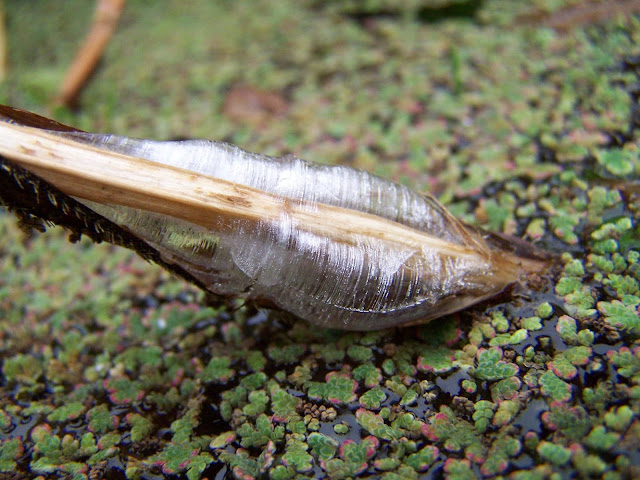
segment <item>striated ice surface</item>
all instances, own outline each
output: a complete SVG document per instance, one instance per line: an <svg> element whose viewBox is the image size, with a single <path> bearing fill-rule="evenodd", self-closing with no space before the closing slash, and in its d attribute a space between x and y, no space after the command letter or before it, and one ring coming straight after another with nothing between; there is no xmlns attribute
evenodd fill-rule
<svg viewBox="0 0 640 480"><path fill-rule="evenodd" d="M379 216L425 232L460 245L466 244L466 235L451 222L452 218L435 199L416 193L405 186L350 167L315 164L290 155L279 158L248 152L230 144L205 140L196 140L165 142L135 139L120 136L85 133L58 133L61 135L116 152L150 160L251 187L294 200L312 203L321 203L357 210Z"/></svg>
<svg viewBox="0 0 640 480"><path fill-rule="evenodd" d="M356 233L352 242L342 242L304 230L283 209L278 221L237 220L230 231L218 232L181 220L159 214L111 204L105 205L77 198L93 210L128 230L159 251L165 261L179 265L201 281L214 293L226 296L239 296L263 305L275 306L320 325L355 330L382 328L433 318L464 307L496 293L478 279L490 272L490 261L482 256L454 256L424 248L417 250ZM482 250L483 241L468 232L434 200L411 191L406 187L348 167L316 165L294 157L276 158L246 152L232 145L208 141L157 142L107 135L76 133L59 133L66 137L123 154L139 157L262 190L281 198L295 201L301 208L313 210L319 202L377 215L455 244Z"/></svg>

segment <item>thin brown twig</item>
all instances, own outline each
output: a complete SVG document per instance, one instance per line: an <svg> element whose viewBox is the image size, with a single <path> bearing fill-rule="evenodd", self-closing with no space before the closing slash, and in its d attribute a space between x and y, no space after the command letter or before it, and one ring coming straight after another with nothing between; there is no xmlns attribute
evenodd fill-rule
<svg viewBox="0 0 640 480"><path fill-rule="evenodd" d="M78 52L63 82L56 102L68 106L74 106L80 93L101 57L108 43L114 32L124 7L125 0L98 0L92 26L82 46Z"/></svg>
<svg viewBox="0 0 640 480"><path fill-rule="evenodd" d="M6 76L7 70L7 41L5 19L4 3L0 0L0 81L4 80Z"/></svg>

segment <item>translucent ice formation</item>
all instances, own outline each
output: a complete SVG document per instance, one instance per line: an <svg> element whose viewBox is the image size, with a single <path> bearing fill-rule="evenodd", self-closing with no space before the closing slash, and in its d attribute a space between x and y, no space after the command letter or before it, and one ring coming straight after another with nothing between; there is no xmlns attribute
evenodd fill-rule
<svg viewBox="0 0 640 480"><path fill-rule="evenodd" d="M318 325L351 330L368 330L426 322L494 296L526 274L544 271L548 259L535 248L463 225L432 197L419 194L403 186L349 167L318 165L290 156L279 158L250 153L232 145L209 141L161 142L90 133L39 130L11 125L25 135L15 145L3 145L4 132L0 130L0 153L41 177L101 216L117 224L156 250L166 264L178 266L216 295L240 297L263 306L279 308ZM50 166L41 159L51 155L50 148L63 158L79 158L62 166ZM184 177L183 191L164 194L171 186L171 176ZM31 150L40 160L31 160L11 153L19 148ZM131 181L117 171L123 163L129 161ZM83 171L102 171L102 177L86 174L86 186L77 186L83 179ZM83 149L93 152L90 160L83 164ZM37 146L29 142L29 134L38 137ZM140 190L149 195L141 202ZM195 211L191 197L200 206ZM42 148L45 139L52 145Z"/></svg>

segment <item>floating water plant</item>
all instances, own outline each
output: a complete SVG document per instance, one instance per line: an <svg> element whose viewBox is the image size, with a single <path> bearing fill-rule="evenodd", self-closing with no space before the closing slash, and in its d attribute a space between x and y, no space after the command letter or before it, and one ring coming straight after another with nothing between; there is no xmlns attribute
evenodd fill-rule
<svg viewBox="0 0 640 480"><path fill-rule="evenodd" d="M459 222L431 196L415 193L406 187L348 167L315 165L292 156L276 158L250 153L228 144L209 141L160 142L81 132L27 112L1 106L0 150L5 187L0 198L30 223L37 217L65 225L64 216L75 215L82 226L74 226L78 235L90 230L93 236L132 247L216 295L241 297L260 306L275 307L322 326L354 330L369 330L422 323L490 298L529 275L546 271L550 257L520 240L485 232ZM31 196L31 208L26 205L25 196Z"/></svg>

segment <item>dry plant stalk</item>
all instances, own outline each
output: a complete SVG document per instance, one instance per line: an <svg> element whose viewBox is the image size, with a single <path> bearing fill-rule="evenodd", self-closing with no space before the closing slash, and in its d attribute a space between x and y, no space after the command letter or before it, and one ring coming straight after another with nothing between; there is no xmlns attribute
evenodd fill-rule
<svg viewBox="0 0 640 480"><path fill-rule="evenodd" d="M156 252L164 265L174 265L213 294L245 298L259 305L279 308L318 325L351 330L368 330L422 323L490 298L528 275L546 271L550 257L526 243L475 229L458 222L434 198L412 192L408 188L355 169L317 165L293 157L275 158L246 152L229 144L205 141L159 142L107 135L41 129L47 119L0 107L0 155L25 169L104 218L125 229Z"/></svg>
<svg viewBox="0 0 640 480"><path fill-rule="evenodd" d="M126 0L97 0L96 10L90 31L85 39L72 64L61 86L57 102L67 106L73 106L86 83L101 57L103 52L112 36L115 30Z"/></svg>

